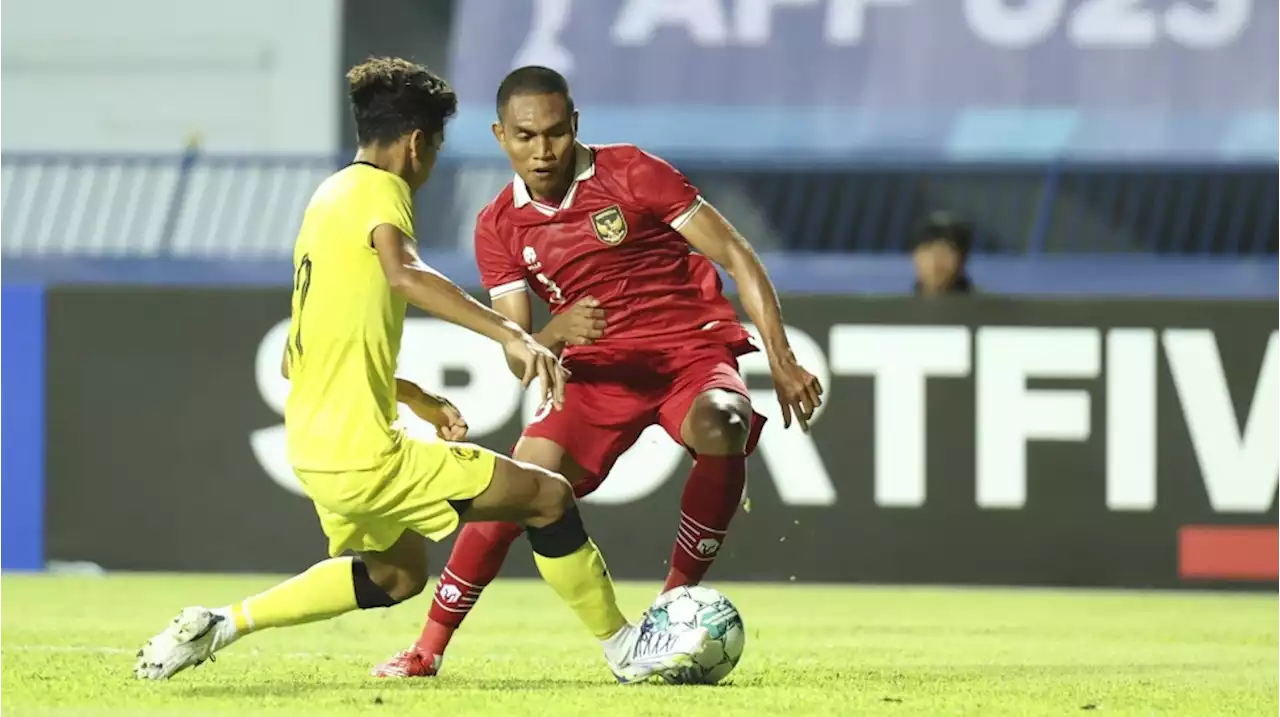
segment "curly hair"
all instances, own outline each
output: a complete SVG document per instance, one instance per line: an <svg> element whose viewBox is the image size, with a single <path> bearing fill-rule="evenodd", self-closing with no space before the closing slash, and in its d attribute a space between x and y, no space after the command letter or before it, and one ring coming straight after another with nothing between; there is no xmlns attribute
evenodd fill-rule
<svg viewBox="0 0 1280 717"><path fill-rule="evenodd" d="M392 142L416 129L430 136L442 131L446 122L457 112L457 96L447 82L424 66L401 58L373 57L347 71L349 99L354 117L359 145L365 146Z"/></svg>

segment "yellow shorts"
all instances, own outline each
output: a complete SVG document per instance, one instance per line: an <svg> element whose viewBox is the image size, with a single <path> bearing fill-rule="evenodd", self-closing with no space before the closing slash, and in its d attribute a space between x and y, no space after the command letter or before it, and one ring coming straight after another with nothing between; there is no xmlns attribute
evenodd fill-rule
<svg viewBox="0 0 1280 717"><path fill-rule="evenodd" d="M435 541L443 540L456 530L460 517L450 501L470 500L479 495L489 486L495 469L496 455L474 444L443 442L423 443L406 437L385 463L374 470L336 473L332 472L294 471L306 491L313 500L324 532L328 538L330 556L338 556L345 551L380 552L389 549L407 529Z"/></svg>

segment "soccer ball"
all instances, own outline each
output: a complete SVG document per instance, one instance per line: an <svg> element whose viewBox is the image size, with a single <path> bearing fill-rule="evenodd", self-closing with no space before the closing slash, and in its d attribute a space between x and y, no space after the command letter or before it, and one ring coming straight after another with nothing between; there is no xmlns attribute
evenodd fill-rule
<svg viewBox="0 0 1280 717"><path fill-rule="evenodd" d="M745 645L746 636L744 623L737 609L724 594L712 588L701 586L675 588L661 595L644 616L644 621L650 629L674 632L692 630L702 626L709 631L709 643L695 665L665 679L672 684L716 684L731 673L741 658Z"/></svg>

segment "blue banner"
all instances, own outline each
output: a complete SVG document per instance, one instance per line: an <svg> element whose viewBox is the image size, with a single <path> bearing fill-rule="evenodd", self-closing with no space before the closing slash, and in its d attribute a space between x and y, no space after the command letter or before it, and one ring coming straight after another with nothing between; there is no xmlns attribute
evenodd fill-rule
<svg viewBox="0 0 1280 717"><path fill-rule="evenodd" d="M38 285L9 283L0 287L0 340L4 347L0 374L4 378L0 390L0 411L4 418L0 435L0 477L3 500L0 504L0 542L4 543L0 556L0 567L4 570L38 570L44 568L44 452L45 448L44 381L45 314L43 288Z"/></svg>
<svg viewBox="0 0 1280 717"><path fill-rule="evenodd" d="M583 136L592 141L631 141L668 154L771 160L773 153L794 152L816 156L917 155L965 159L1058 158L1219 160L1270 159L1277 157L1277 2L1268 0L535 0L470 0L458 6L450 73L467 106L451 137L465 154L495 151L487 131L495 89L506 71L523 64L545 64L566 73L583 114Z"/></svg>

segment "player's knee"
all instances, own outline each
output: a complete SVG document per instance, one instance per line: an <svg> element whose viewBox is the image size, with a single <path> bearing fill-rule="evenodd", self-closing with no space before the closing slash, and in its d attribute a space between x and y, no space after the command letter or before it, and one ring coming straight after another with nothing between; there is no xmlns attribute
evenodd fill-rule
<svg viewBox="0 0 1280 717"><path fill-rule="evenodd" d="M389 607L414 597L423 592L428 584L428 577L425 562L420 566L395 565L372 560L358 560L353 562L353 573L357 603L360 608Z"/></svg>
<svg viewBox="0 0 1280 717"><path fill-rule="evenodd" d="M693 448L697 453L712 455L730 455L745 452L750 432L750 407L743 398L737 401L722 399L709 400L696 407L693 417Z"/></svg>
<svg viewBox="0 0 1280 717"><path fill-rule="evenodd" d="M429 581L425 569L421 571L411 570L399 572L393 586L387 591L391 598L398 603L413 598L425 591Z"/></svg>
<svg viewBox="0 0 1280 717"><path fill-rule="evenodd" d="M573 490L567 480L557 474L549 474L542 486L538 518L527 522L526 532L532 549L538 555L550 558L564 557L578 550L589 540L574 498Z"/></svg>
<svg viewBox="0 0 1280 717"><path fill-rule="evenodd" d="M535 521L531 521L530 526L535 524L542 526L553 524L560 520L568 509L575 504L574 490L566 478L556 473L545 471L539 478L539 487L537 503L534 507Z"/></svg>

